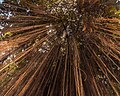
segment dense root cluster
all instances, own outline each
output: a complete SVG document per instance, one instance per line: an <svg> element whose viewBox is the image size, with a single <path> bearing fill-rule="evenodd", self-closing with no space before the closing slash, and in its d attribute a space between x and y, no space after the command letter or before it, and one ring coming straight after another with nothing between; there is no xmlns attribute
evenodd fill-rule
<svg viewBox="0 0 120 96"><path fill-rule="evenodd" d="M39 0L39 2L35 0L20 0L20 2L4 2L0 7L0 46L0 92L1 96L51 96L119 96L120 94L120 36L120 20L117 15L112 15L110 10L111 6L115 6L117 0L111 2L104 0L43 0Z"/></svg>

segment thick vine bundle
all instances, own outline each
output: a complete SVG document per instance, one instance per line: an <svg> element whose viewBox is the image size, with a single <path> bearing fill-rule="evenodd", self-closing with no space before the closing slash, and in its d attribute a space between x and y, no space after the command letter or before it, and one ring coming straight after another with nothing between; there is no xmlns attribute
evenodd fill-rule
<svg viewBox="0 0 120 96"><path fill-rule="evenodd" d="M5 0L0 6L0 96L119 96L120 94L120 8L119 1L115 0Z"/></svg>

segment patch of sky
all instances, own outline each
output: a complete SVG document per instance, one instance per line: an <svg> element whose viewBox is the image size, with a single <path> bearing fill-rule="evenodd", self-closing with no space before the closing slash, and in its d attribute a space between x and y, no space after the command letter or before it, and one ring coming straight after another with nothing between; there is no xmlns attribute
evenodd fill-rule
<svg viewBox="0 0 120 96"><path fill-rule="evenodd" d="M117 0L116 3L120 2L120 0Z"/></svg>
<svg viewBox="0 0 120 96"><path fill-rule="evenodd" d="M0 5L3 1L4 0L0 0Z"/></svg>
<svg viewBox="0 0 120 96"><path fill-rule="evenodd" d="M3 29L4 27L3 28L0 24L0 29Z"/></svg>

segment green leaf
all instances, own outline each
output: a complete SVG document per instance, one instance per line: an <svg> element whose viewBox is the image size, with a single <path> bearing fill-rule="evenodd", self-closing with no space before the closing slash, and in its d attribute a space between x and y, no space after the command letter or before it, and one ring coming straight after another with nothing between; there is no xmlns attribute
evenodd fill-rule
<svg viewBox="0 0 120 96"><path fill-rule="evenodd" d="M11 37L13 34L10 32L6 32L4 35L4 37Z"/></svg>

